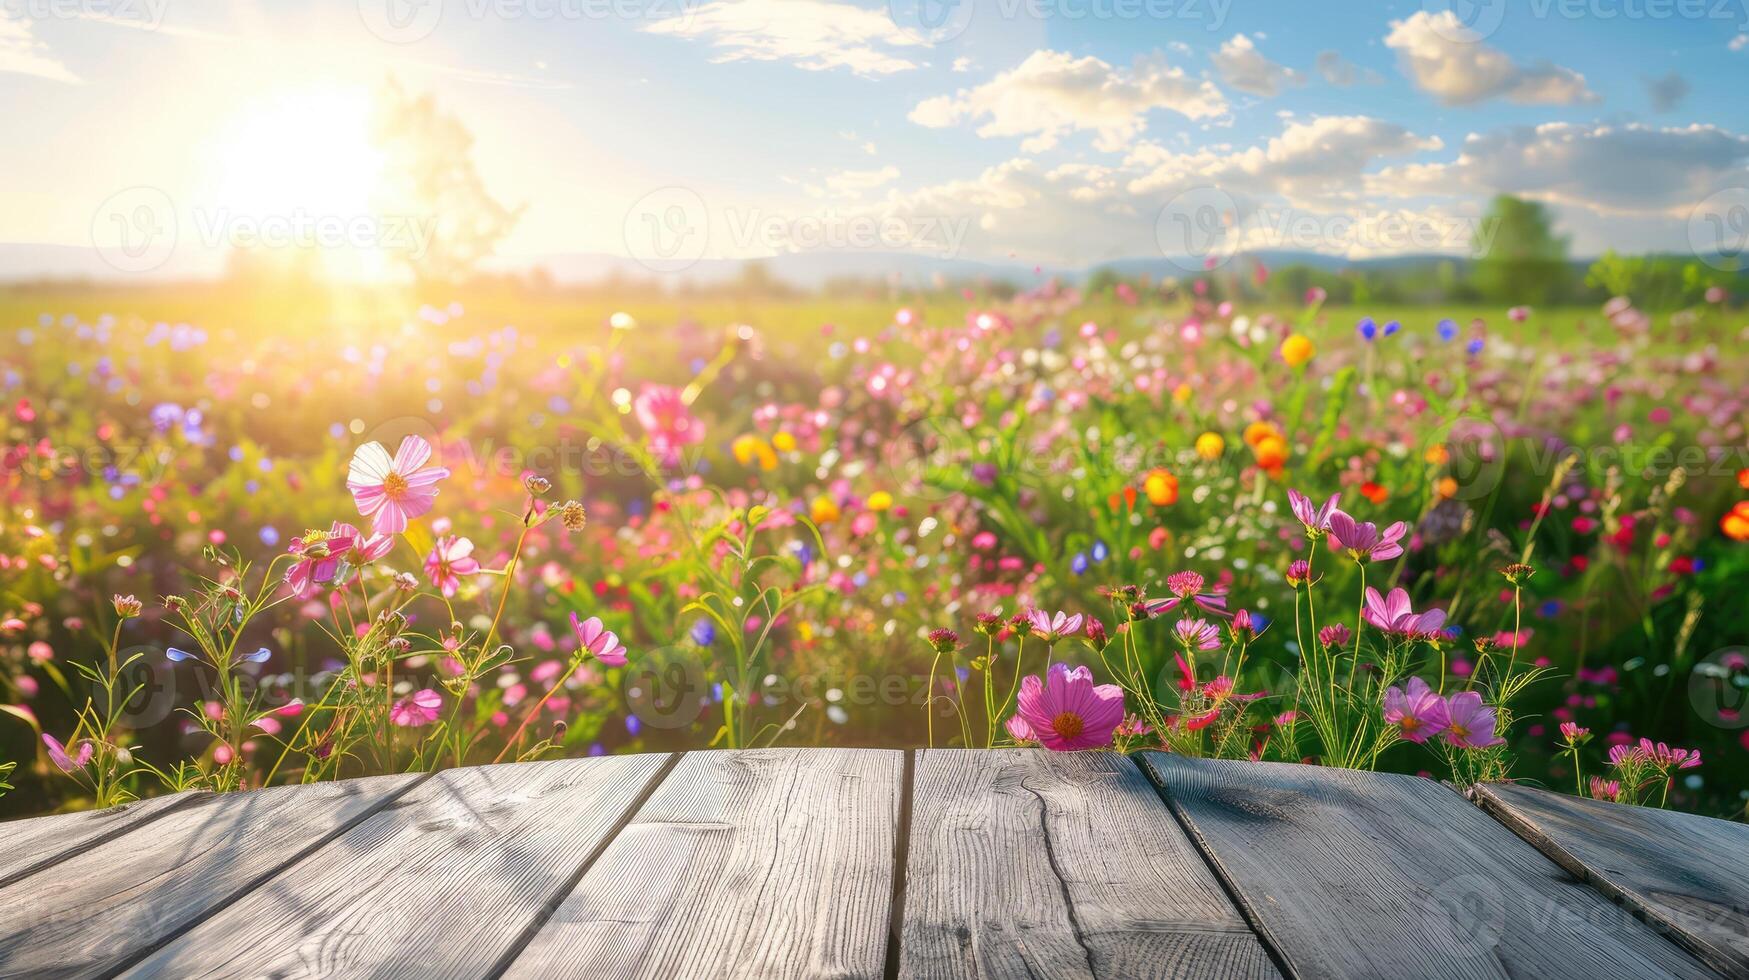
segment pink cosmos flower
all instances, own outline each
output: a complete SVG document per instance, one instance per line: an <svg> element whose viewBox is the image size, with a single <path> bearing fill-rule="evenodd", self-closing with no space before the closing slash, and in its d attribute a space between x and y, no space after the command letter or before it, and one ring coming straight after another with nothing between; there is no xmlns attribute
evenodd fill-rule
<svg viewBox="0 0 1749 980"><path fill-rule="evenodd" d="M649 440L651 449L669 466L679 462L681 448L701 442L705 436L704 425L690 413L680 390L671 386L645 384L633 403L634 414Z"/></svg>
<svg viewBox="0 0 1749 980"><path fill-rule="evenodd" d="M576 613L572 612L570 616L571 625L578 640L580 649L589 653L608 666L624 666L627 662L627 651L614 633L607 630L599 618L594 617L581 621Z"/></svg>
<svg viewBox="0 0 1749 980"><path fill-rule="evenodd" d="M1392 589L1388 596L1382 596L1375 588L1368 586L1365 590L1365 604L1362 614L1365 621L1381 631L1393 635L1411 638L1428 638L1439 634L1445 623L1445 611L1435 608L1419 614L1412 611L1410 598L1405 589Z"/></svg>
<svg viewBox="0 0 1749 980"><path fill-rule="evenodd" d="M1564 740L1570 743L1578 742L1589 737L1591 730L1570 721L1560 723L1559 730Z"/></svg>
<svg viewBox="0 0 1749 980"><path fill-rule="evenodd" d="M442 466L425 467L432 454L431 445L421 437L410 435L403 439L393 459L380 443L374 441L360 446L352 457L347 483L362 516L373 517L375 531L391 535L403 532L409 520L431 510L438 492L435 484L450 475L450 471Z"/></svg>
<svg viewBox="0 0 1749 980"><path fill-rule="evenodd" d="M446 598L454 596L459 588L461 576L477 574L480 569L479 562L471 556L475 545L467 538L450 535L438 539L425 563L424 569L433 586L438 587Z"/></svg>
<svg viewBox="0 0 1749 980"><path fill-rule="evenodd" d="M1171 611L1187 600L1205 611L1227 617L1225 589L1217 587L1205 588L1205 578L1195 571L1183 571L1168 576L1166 583L1171 596L1146 602L1145 609L1150 616L1159 616Z"/></svg>
<svg viewBox="0 0 1749 980"><path fill-rule="evenodd" d="M1039 740L1037 734L1022 716L1015 714L1007 719L1005 727L1009 734L1016 742L1022 744L1035 743Z"/></svg>
<svg viewBox="0 0 1749 980"><path fill-rule="evenodd" d="M1292 512L1305 528L1308 537L1315 538L1320 537L1329 530L1331 517L1337 511L1341 494L1333 494L1320 506L1314 507L1310 499L1299 491L1290 489L1288 495Z"/></svg>
<svg viewBox="0 0 1749 980"><path fill-rule="evenodd" d="M1329 517L1329 533L1339 549L1357 562L1388 560L1404 554L1400 542L1407 532L1407 525L1401 521L1391 524L1381 532L1372 522L1358 522L1344 511L1334 510Z"/></svg>
<svg viewBox="0 0 1749 980"><path fill-rule="evenodd" d="M1035 608L1026 614L1027 621L1034 633L1049 643L1078 634L1084 629L1085 617L1081 614L1067 614L1060 610L1053 614Z"/></svg>
<svg viewBox="0 0 1749 980"><path fill-rule="evenodd" d="M1446 729L1450 720L1447 701L1434 692L1425 681L1417 677L1409 678L1406 689L1395 687L1387 688L1384 698L1384 721L1400 729L1404 738L1421 744Z"/></svg>
<svg viewBox="0 0 1749 980"><path fill-rule="evenodd" d="M1084 666L1072 668L1055 662L1048 668L1045 681L1033 674L1023 678L1018 698L1018 713L1045 747L1054 751L1069 751L1100 748L1110 744L1116 729L1124 718L1124 699L1122 689L1115 685L1095 685L1090 670Z"/></svg>
<svg viewBox="0 0 1749 980"><path fill-rule="evenodd" d="M45 733L41 736L51 760L62 772L70 774L84 768L90 762L94 752L94 745L88 740L79 742L74 755L69 756L63 744L51 735Z"/></svg>
<svg viewBox="0 0 1749 980"><path fill-rule="evenodd" d="M1212 650L1221 647L1220 633L1217 627L1202 619L1191 619L1187 617L1178 621L1174 626L1173 634L1178 643L1188 650Z"/></svg>
<svg viewBox="0 0 1749 980"><path fill-rule="evenodd" d="M1615 780L1606 780L1593 775L1589 780L1589 794L1592 799L1614 802L1620 801L1622 791L1620 782Z"/></svg>
<svg viewBox="0 0 1749 980"><path fill-rule="evenodd" d="M421 727L436 721L443 704L442 696L433 689L423 689L400 700L391 709L390 718L393 724L403 727Z"/></svg>
<svg viewBox="0 0 1749 980"><path fill-rule="evenodd" d="M1649 739L1642 737L1633 752L1640 758L1663 768L1684 769L1698 767L1701 763L1700 751L1672 747L1662 742L1654 743Z"/></svg>
<svg viewBox="0 0 1749 980"><path fill-rule="evenodd" d="M1317 635L1320 643L1327 648L1344 648L1352 639L1352 631L1344 624L1334 624L1320 629Z"/></svg>
<svg viewBox="0 0 1749 980"><path fill-rule="evenodd" d="M1448 721L1444 735L1448 743L1461 748L1486 748L1503 744L1505 740L1495 735L1496 717L1494 709L1483 704L1481 695L1474 691L1465 691L1453 695L1447 703Z"/></svg>

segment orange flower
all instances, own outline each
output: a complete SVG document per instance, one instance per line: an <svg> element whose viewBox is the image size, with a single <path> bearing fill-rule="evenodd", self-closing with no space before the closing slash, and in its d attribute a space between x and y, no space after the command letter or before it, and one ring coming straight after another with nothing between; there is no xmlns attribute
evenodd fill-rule
<svg viewBox="0 0 1749 980"><path fill-rule="evenodd" d="M1211 431L1201 434L1195 442L1195 450L1202 459L1212 461L1219 459L1224 452L1225 444L1223 437L1219 434Z"/></svg>
<svg viewBox="0 0 1749 980"><path fill-rule="evenodd" d="M1441 498L1449 499L1456 496L1458 488L1457 482L1454 478L1447 476L1436 482L1436 491Z"/></svg>
<svg viewBox="0 0 1749 980"><path fill-rule="evenodd" d="M1173 474L1164 469L1156 468L1148 473L1144 482L1144 490L1150 502L1157 507L1169 506L1177 501L1179 494L1179 481Z"/></svg>
<svg viewBox="0 0 1749 980"><path fill-rule="evenodd" d="M1366 481L1360 488L1360 493L1375 505L1383 503L1389 497L1389 491L1378 483L1371 481Z"/></svg>
<svg viewBox="0 0 1749 980"><path fill-rule="evenodd" d="M1449 460L1449 452L1443 444L1436 443L1427 449L1424 457L1427 463L1434 465L1445 465Z"/></svg>
<svg viewBox="0 0 1749 980"><path fill-rule="evenodd" d="M1720 526L1725 535L1736 541L1749 541L1749 499L1738 503L1721 519Z"/></svg>
<svg viewBox="0 0 1749 980"><path fill-rule="evenodd" d="M1737 480L1740 486L1745 489L1749 489L1749 468L1745 468L1738 471L1737 476Z"/></svg>
<svg viewBox="0 0 1749 980"><path fill-rule="evenodd" d="M1265 470L1278 471L1284 466L1289 457L1290 451L1286 440L1279 435L1271 434L1254 444L1253 449L1258 465Z"/></svg>
<svg viewBox="0 0 1749 980"><path fill-rule="evenodd" d="M1298 368L1308 362L1315 354L1315 347L1308 338L1300 334L1293 334L1286 338L1280 346L1279 353L1284 362L1294 368Z"/></svg>
<svg viewBox="0 0 1749 980"><path fill-rule="evenodd" d="M1243 432L1243 441L1254 448L1265 438L1274 437L1280 438L1282 434L1274 424L1266 421L1257 421L1248 425Z"/></svg>
<svg viewBox="0 0 1749 980"><path fill-rule="evenodd" d="M810 506L810 516L815 525L825 525L837 520L840 516L840 509L835 501L831 497L821 494L813 499Z"/></svg>

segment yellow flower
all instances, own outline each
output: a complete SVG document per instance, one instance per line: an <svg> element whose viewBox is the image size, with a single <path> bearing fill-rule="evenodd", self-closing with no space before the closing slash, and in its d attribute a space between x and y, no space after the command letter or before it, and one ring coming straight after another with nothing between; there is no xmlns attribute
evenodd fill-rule
<svg viewBox="0 0 1749 980"><path fill-rule="evenodd" d="M1173 398L1176 403L1181 404L1187 403L1193 395L1193 388L1187 383L1181 383L1174 389Z"/></svg>
<svg viewBox="0 0 1749 980"><path fill-rule="evenodd" d="M814 498L810 505L810 515L813 522L818 525L825 525L837 520L840 515L840 510L837 504L830 496L821 495Z"/></svg>
<svg viewBox="0 0 1749 980"><path fill-rule="evenodd" d="M1195 450L1199 456L1205 460L1212 461L1219 459L1224 454L1224 438L1216 432L1204 432L1195 442Z"/></svg>
<svg viewBox="0 0 1749 980"><path fill-rule="evenodd" d="M892 496L888 491L878 490L869 495L866 502L867 509L878 512L886 511L892 506L894 501Z"/></svg>
<svg viewBox="0 0 1749 980"><path fill-rule="evenodd" d="M1315 353L1314 346L1308 338L1300 334L1292 334L1282 342L1279 352L1284 362L1290 366L1297 368L1311 360Z"/></svg>
<svg viewBox="0 0 1749 980"><path fill-rule="evenodd" d="M796 438L787 431L778 431L772 438L772 443L776 450L783 453L793 452L797 446Z"/></svg>
<svg viewBox="0 0 1749 980"><path fill-rule="evenodd" d="M747 434L735 439L731 447L735 459L743 466L752 465L756 462L760 469L767 471L773 470L777 465L777 458L770 445L757 435Z"/></svg>

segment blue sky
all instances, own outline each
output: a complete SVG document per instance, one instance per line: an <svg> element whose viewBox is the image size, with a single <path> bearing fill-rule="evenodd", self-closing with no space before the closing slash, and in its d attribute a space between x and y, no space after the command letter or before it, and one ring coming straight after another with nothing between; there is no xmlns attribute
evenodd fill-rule
<svg viewBox="0 0 1749 980"><path fill-rule="evenodd" d="M1702 214L1749 202L1749 118L1739 94L1749 77L1749 0L1535 0L1374 4L1231 0L963 0L951 7L813 0L383 0L315 3L191 0L0 0L0 98L8 124L0 138L0 240L83 246L118 191L161 190L187 228L200 209L272 218L272 211L369 209L364 113L384 78L433 95L475 135L475 161L495 196L528 209L500 251L512 260L562 252L638 253L640 233L683 211L710 233L692 238L705 256L736 258L849 239L851 246L1074 266L1171 250L1161 231L1213 201L1230 226L1215 248L1286 247L1355 255L1468 249L1485 198L1500 189L1548 201L1581 255L1608 248L1688 250ZM944 17L931 35L917 18Z"/></svg>

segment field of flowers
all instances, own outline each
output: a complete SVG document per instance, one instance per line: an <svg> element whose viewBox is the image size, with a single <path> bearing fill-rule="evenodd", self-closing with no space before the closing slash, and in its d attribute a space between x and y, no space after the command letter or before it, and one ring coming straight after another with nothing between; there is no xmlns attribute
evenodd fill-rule
<svg viewBox="0 0 1749 980"><path fill-rule="evenodd" d="M1195 290L1143 300L1048 286L1004 301L971 293L862 304L611 311L553 301L333 308L289 324L237 303L175 299L12 295L1 304L0 791L8 814L102 805L176 789L237 787L559 755L711 746L1040 744L1050 749L1164 745L1177 752L1422 772L1461 783L1511 777L1587 795L1742 817L1749 794L1749 433L1749 321L1727 295L1696 309L1652 315L1620 299L1599 310L1331 309L1314 292L1295 310L1240 309Z"/></svg>

